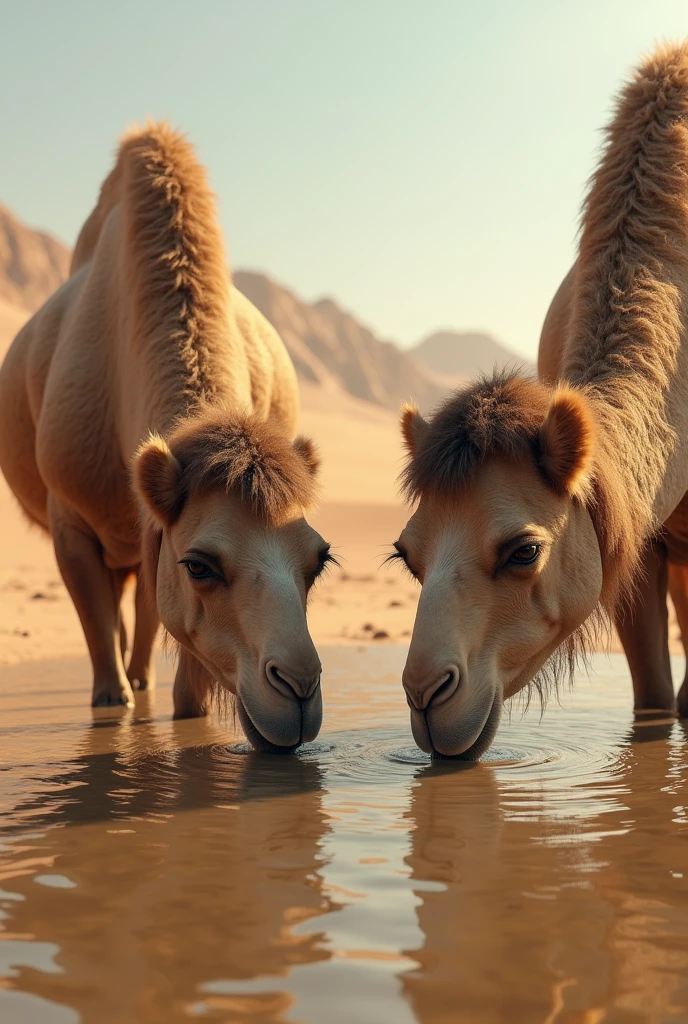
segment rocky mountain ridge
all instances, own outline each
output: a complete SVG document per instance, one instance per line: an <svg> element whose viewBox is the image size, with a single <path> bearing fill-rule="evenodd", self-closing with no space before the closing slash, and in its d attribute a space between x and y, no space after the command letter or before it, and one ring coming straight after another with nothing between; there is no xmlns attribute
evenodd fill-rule
<svg viewBox="0 0 688 1024"><path fill-rule="evenodd" d="M329 297L310 304L264 273L240 270L234 274L234 282L275 327L286 344L301 382L328 394L345 394L395 412L403 401L413 400L425 411L431 410L453 385L480 370L489 372L493 367L523 362L488 335L442 331L429 335L416 348L406 352L391 341L378 338L373 331ZM31 314L67 277L71 251L48 233L27 227L5 207L0 205L0 299L12 325Z"/></svg>

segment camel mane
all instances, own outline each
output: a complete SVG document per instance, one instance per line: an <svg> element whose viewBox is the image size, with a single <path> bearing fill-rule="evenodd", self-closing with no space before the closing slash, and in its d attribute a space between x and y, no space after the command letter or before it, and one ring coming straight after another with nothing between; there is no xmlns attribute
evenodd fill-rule
<svg viewBox="0 0 688 1024"><path fill-rule="evenodd" d="M151 373L169 394L183 392L182 403L190 410L220 395L220 388L227 386L228 373L218 373L215 353L219 353L227 366L227 351L232 342L229 313L231 279L216 211L215 198L208 185L206 173L185 136L165 123L149 123L143 128L133 128L121 138L115 166L103 183L97 205L81 230L72 259L72 274L92 257L110 214L119 206L124 234L121 269L131 301L140 345L150 351Z"/></svg>
<svg viewBox="0 0 688 1024"><path fill-rule="evenodd" d="M688 269L688 43L660 46L639 68L621 91L606 136L604 150L583 207L577 269L574 280L572 312L566 333L561 377L583 389L592 406L598 427L595 524L601 541L605 579L603 598L609 608L629 594L645 544L663 525L655 519L654 503L663 486L666 467L677 441L666 401L675 378L681 341L683 312L679 284Z"/></svg>

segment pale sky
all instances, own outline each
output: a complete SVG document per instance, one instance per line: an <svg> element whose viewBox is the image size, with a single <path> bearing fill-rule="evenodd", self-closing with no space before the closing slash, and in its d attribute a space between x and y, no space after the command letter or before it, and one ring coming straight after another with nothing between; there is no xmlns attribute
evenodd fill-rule
<svg viewBox="0 0 688 1024"><path fill-rule="evenodd" d="M168 119L188 133L210 173L233 266L265 270L309 301L328 293L382 335L407 346L438 327L485 329L526 355L534 356L546 306L573 258L580 204L619 81L657 40L688 35L688 0L473 0L114 0L110 3L76 0L0 0L2 18L0 199L24 219L72 244L112 163L115 141L125 127L151 116Z"/></svg>

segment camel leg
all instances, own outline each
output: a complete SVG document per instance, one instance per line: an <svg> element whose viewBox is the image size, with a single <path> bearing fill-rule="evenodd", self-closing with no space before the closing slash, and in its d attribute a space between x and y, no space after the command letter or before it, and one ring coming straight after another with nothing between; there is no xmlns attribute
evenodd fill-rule
<svg viewBox="0 0 688 1024"><path fill-rule="evenodd" d="M133 693L124 669L120 643L120 601L125 574L108 569L103 562L101 546L88 526L54 501L49 502L50 526L57 562L63 579L79 616L91 658L93 673L92 706L133 705Z"/></svg>
<svg viewBox="0 0 688 1024"><path fill-rule="evenodd" d="M634 693L634 707L636 711L651 710L675 711L675 706L668 645L667 577L667 555L663 544L652 543L647 545L641 559L642 575L639 576L637 590L632 600L616 619L616 625L630 667Z"/></svg>
<svg viewBox="0 0 688 1024"><path fill-rule="evenodd" d="M174 718L202 717L208 714L212 681L207 671L193 655L181 646L179 652L179 661L173 687Z"/></svg>
<svg viewBox="0 0 688 1024"><path fill-rule="evenodd" d="M128 648L128 638L125 623L120 611L119 633L120 637L120 652L123 660L125 659Z"/></svg>
<svg viewBox="0 0 688 1024"><path fill-rule="evenodd" d="M135 626L132 652L127 672L128 679L139 691L152 690L155 684L155 670L153 652L154 644L159 624L159 618L155 601L150 596L142 582L140 573L137 577L135 599Z"/></svg>
<svg viewBox="0 0 688 1024"><path fill-rule="evenodd" d="M677 709L680 718L688 718L688 567L669 566L669 591L675 610L681 634L681 638L687 660L685 676L677 697Z"/></svg>
<svg viewBox="0 0 688 1024"><path fill-rule="evenodd" d="M119 620L119 639L120 651L123 663L126 661L126 656L128 648L128 635L123 615L122 616L121 604L124 592L125 585L127 580L131 574L129 570L113 570L118 596Z"/></svg>

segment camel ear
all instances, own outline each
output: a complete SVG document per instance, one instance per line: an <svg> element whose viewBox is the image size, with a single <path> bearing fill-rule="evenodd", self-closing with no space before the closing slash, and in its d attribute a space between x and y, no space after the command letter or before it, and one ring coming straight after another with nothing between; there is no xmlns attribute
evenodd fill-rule
<svg viewBox="0 0 688 1024"><path fill-rule="evenodd" d="M556 492L573 495L579 491L591 469L595 450L596 424L590 405L582 393L566 386L556 389L539 434L539 465L545 477Z"/></svg>
<svg viewBox="0 0 688 1024"><path fill-rule="evenodd" d="M159 526L170 526L178 517L183 501L181 490L181 467L164 440L159 435L153 435L140 446L134 458L134 484L139 496Z"/></svg>
<svg viewBox="0 0 688 1024"><path fill-rule="evenodd" d="M428 428L428 424L424 419L415 405L403 404L401 412L401 429L405 445L409 454L414 456L422 438Z"/></svg>
<svg viewBox="0 0 688 1024"><path fill-rule="evenodd" d="M293 442L293 446L296 451L304 460L309 471L312 476L316 475L320 466L320 457L314 442L309 438L302 436L297 436Z"/></svg>

